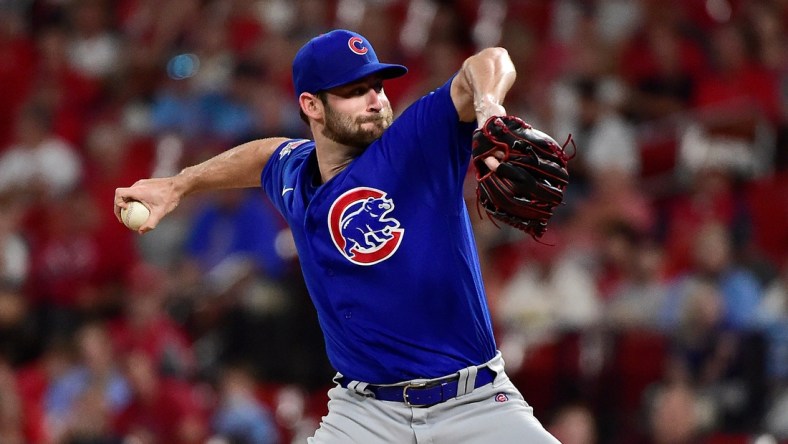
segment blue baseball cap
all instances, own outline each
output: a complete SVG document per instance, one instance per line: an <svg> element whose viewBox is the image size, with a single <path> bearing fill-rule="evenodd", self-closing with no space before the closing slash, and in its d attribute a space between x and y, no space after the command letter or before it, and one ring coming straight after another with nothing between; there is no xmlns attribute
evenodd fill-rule
<svg viewBox="0 0 788 444"><path fill-rule="evenodd" d="M315 93L350 83L376 73L387 79L399 77L407 73L407 68L401 65L380 63L372 46L364 37L357 33L342 29L338 29L313 38L300 49L294 59L292 68L296 97L303 92Z"/></svg>

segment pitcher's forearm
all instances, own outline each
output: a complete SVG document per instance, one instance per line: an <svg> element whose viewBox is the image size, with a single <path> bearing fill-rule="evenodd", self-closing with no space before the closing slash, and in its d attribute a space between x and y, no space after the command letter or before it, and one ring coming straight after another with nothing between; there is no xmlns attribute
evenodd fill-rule
<svg viewBox="0 0 788 444"><path fill-rule="evenodd" d="M251 141L237 146L219 154L199 164L185 168L177 175L173 177L173 188L182 197L196 192L221 189L256 187L260 185L260 175L275 148L288 139L282 138L271 138Z"/></svg>
<svg viewBox="0 0 788 444"><path fill-rule="evenodd" d="M130 187L123 187L115 189L114 210L117 219L121 222L121 211L128 206L128 202L135 200L144 204L150 211L150 215L145 223L137 230L141 233L153 230L161 220L178 206L182 198L190 194L201 191L235 188L256 187L260 185L260 174L276 148L288 139L282 138L272 138L252 141L232 148L199 164L185 168L179 174L170 177L141 179Z"/></svg>
<svg viewBox="0 0 788 444"><path fill-rule="evenodd" d="M487 48L466 59L453 85L452 96L462 121L476 120L480 126L491 116L504 114L503 100L516 79L516 70L506 50L502 48Z"/></svg>

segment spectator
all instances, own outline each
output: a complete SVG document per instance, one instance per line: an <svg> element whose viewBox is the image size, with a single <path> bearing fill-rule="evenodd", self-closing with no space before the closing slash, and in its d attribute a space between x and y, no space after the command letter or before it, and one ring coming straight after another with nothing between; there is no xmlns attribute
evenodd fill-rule
<svg viewBox="0 0 788 444"><path fill-rule="evenodd" d="M431 41L429 45L435 48L435 53L431 51L423 55L423 59L417 63L415 69L419 76L416 80L408 80L407 89L401 92L402 96L399 101L404 105L394 111L398 113L404 111L405 107L424 94L438 87L445 82L445 79L453 74L450 70L457 66L464 59L466 55L463 47L453 40L446 39L442 40Z"/></svg>
<svg viewBox="0 0 788 444"><path fill-rule="evenodd" d="M184 75L167 80L155 93L151 107L150 114L152 129L159 137L170 134L187 139L198 139L203 129L203 118L199 101L199 96L193 89L191 85L193 80L191 75Z"/></svg>
<svg viewBox="0 0 788 444"><path fill-rule="evenodd" d="M21 423L24 431L25 441L29 443L41 443L50 442L53 437L46 418L44 400L51 384L55 381L60 380L67 371L71 369L74 362L73 343L64 336L52 338L43 345L41 353L34 359L18 368L16 375L16 386L23 404L23 417Z"/></svg>
<svg viewBox="0 0 788 444"><path fill-rule="evenodd" d="M302 40L307 39L314 35L318 35L329 30L331 21L333 17L332 5L323 1L317 0L300 0L284 5L279 5L280 9L286 7L291 8L292 18L297 20L290 23L289 29L297 38Z"/></svg>
<svg viewBox="0 0 788 444"><path fill-rule="evenodd" d="M47 389L43 399L48 433L55 441L79 438L111 436L111 428L112 418L128 406L131 401L131 386L116 365L114 349L107 331L101 324L87 324L79 329L76 335L76 343L79 352L78 361L74 363L64 373L53 379Z"/></svg>
<svg viewBox="0 0 788 444"><path fill-rule="evenodd" d="M214 6L204 8L196 25L201 31L195 34L192 43L194 47L190 55L195 64L193 73L194 78L191 84L197 94L221 93L228 90L238 62L230 46L229 34L232 30L229 26L225 12ZM179 73L168 70L170 75ZM177 59L171 59L171 63Z"/></svg>
<svg viewBox="0 0 788 444"><path fill-rule="evenodd" d="M102 100L102 91L100 81L89 78L76 71L70 64L68 50L71 36L63 24L48 24L36 34L36 43L38 51L37 65L31 85L33 90L27 101L39 104L50 113L50 126L52 132L72 144L79 146L92 116Z"/></svg>
<svg viewBox="0 0 788 444"><path fill-rule="evenodd" d="M230 10L227 17L228 37L228 44L232 51L242 59L249 58L256 43L264 40L268 31L263 20L265 18L258 10L259 4L253 1L238 1L229 5Z"/></svg>
<svg viewBox="0 0 788 444"><path fill-rule="evenodd" d="M685 285L685 295L681 312L681 318L671 334L676 354L671 378L682 382L707 386L717 384L727 377L737 352L738 342L736 336L723 327L724 301L713 283L699 279Z"/></svg>
<svg viewBox="0 0 788 444"><path fill-rule="evenodd" d="M549 114L548 110L540 111L536 109L543 105L548 92L538 86L549 83L553 79L548 79L547 75L555 75L546 71L553 68L553 58L545 60L542 53L548 51L547 45L541 45L536 35L536 31L518 19L511 18L501 23L501 46L506 47L519 75L541 81L525 82L515 82L507 95L507 106L510 112L515 115L528 115L535 114L534 119L540 119L542 112ZM539 126L533 119L529 119L535 126Z"/></svg>
<svg viewBox="0 0 788 444"><path fill-rule="evenodd" d="M640 170L640 160L634 127L616 112L612 98L605 98L602 83L595 78L584 78L578 80L575 85L579 101L579 128L573 132L574 138L583 148L583 163L588 168L591 175L599 174L603 175L612 170L634 177L638 177Z"/></svg>
<svg viewBox="0 0 788 444"><path fill-rule="evenodd" d="M692 267L695 256L693 245L697 243L698 235L708 225L722 225L722 229L726 231L726 255L731 259L746 242L752 228L751 216L735 177L725 170L716 168L704 168L687 174L677 175L678 181L684 181L686 188L680 189L679 193L660 203L663 210L663 222L656 230L665 247L668 275L674 277L679 274L684 273Z"/></svg>
<svg viewBox="0 0 788 444"><path fill-rule="evenodd" d="M249 372L240 367L230 368L223 370L219 384L219 397L218 406L213 415L213 428L216 434L233 442L241 442L249 444L274 444L280 442L277 425L270 411L256 396L256 382Z"/></svg>
<svg viewBox="0 0 788 444"><path fill-rule="evenodd" d="M637 122L649 123L667 119L674 119L690 109L697 82L704 76L708 69L708 63L702 48L684 29L681 22L682 11L685 7L681 2L673 0L668 2L652 0L641 1L643 9L643 21L633 35L625 41L619 57L619 71L629 90L628 96L624 106L625 113Z"/></svg>
<svg viewBox="0 0 788 444"><path fill-rule="evenodd" d="M558 411L550 422L547 427L548 431L555 436L557 440L563 444L595 444L597 441L597 429L594 417L591 411L583 405L575 404L565 406Z"/></svg>
<svg viewBox="0 0 788 444"><path fill-rule="evenodd" d="M572 81L571 91L566 93L577 106L563 125L569 125L575 141L580 149L572 172L575 186L567 200L573 212L570 223L578 230L577 234L594 243L611 225L622 223L630 225L636 232L649 233L654 228L655 216L649 197L640 183L641 159L635 128L618 113L616 103L617 80L596 75L585 75Z"/></svg>
<svg viewBox="0 0 788 444"><path fill-rule="evenodd" d="M276 134L284 134L295 138L306 137L305 130L303 123L298 117L298 111L289 99L290 92L284 90L274 83L273 79L268 75L258 80L256 87L252 92L252 109L254 122L253 131L263 137L267 137Z"/></svg>
<svg viewBox="0 0 788 444"><path fill-rule="evenodd" d="M185 381L173 379L159 374L156 370L153 361L143 354L135 352L124 356L124 369L132 390L132 396L130 401L115 419L113 430L125 440L147 443L152 442L162 442L172 444L202 444L208 435L207 406L195 387Z"/></svg>
<svg viewBox="0 0 788 444"><path fill-rule="evenodd" d="M16 126L16 142L5 151L0 158L0 192L14 191L27 193L34 199L53 199L61 197L75 188L81 179L82 169L82 161L78 154L68 142L53 133L51 112L41 104L30 103L20 111Z"/></svg>
<svg viewBox="0 0 788 444"><path fill-rule="evenodd" d="M642 233L650 233L654 228L656 221L655 210L651 204L650 198L639 185L637 177L615 168L609 168L602 171L596 172L590 176L586 195L574 197L574 201L568 201L570 218L568 224L572 230L572 235L589 242L597 242L609 226L619 223L623 223L631 226L635 230Z"/></svg>
<svg viewBox="0 0 788 444"><path fill-rule="evenodd" d="M606 309L606 317L609 324L614 330L643 329L656 331L659 324L659 309L663 306L667 291L667 280L664 274L664 253L660 245L642 237L629 235L625 231L609 241L614 244L610 248L619 249L623 253L620 260L621 274L614 285L610 287Z"/></svg>
<svg viewBox="0 0 788 444"><path fill-rule="evenodd" d="M89 78L103 80L109 80L110 76L118 71L121 65L121 44L110 29L110 4L101 0L83 0L70 4L68 13L73 31L68 49L70 65L79 73Z"/></svg>
<svg viewBox="0 0 788 444"><path fill-rule="evenodd" d="M698 234L692 247L693 266L690 271L678 277L672 285L662 312L662 326L671 332L680 322L686 302L692 293L691 290L696 282L709 282L721 298L721 314L724 327L736 331L742 331L757 327L757 308L761 300L762 290L758 281L754 275L734 262L730 232L723 224L711 222L704 225Z"/></svg>
<svg viewBox="0 0 788 444"><path fill-rule="evenodd" d="M196 375L196 361L190 340L183 328L170 317L164 308L170 285L169 275L151 264L139 263L131 267L124 282L127 292L123 299L123 315L111 323L109 330L118 351L123 355L134 353L144 354L161 374L174 378L189 379Z"/></svg>
<svg viewBox="0 0 788 444"><path fill-rule="evenodd" d="M209 91L199 94L201 129L200 136L219 141L224 146L245 138L255 133L255 117L253 113L253 100L262 78L262 73L259 67L248 63L239 63L234 68L225 88L215 91Z"/></svg>
<svg viewBox="0 0 788 444"><path fill-rule="evenodd" d="M81 188L87 192L87 198L99 209L102 202L111 197L112 190L120 184L136 180L132 178L152 174L152 150L150 139L143 137L135 137L112 117L93 124L87 134L84 153L85 173ZM114 280L119 281L121 275L135 264L140 255L136 243L137 237L134 232L119 224L112 213L97 211L95 224L90 230L98 245L101 258L101 267L116 276Z"/></svg>
<svg viewBox="0 0 788 444"><path fill-rule="evenodd" d="M572 250L563 250L547 245L533 243L528 245L525 255L519 258L513 275L503 286L495 314L503 326L501 348L507 350L508 362L514 372L521 363L523 351L527 352L532 348L558 340L563 332L580 330L596 325L601 315L601 305L593 276L585 265L582 255Z"/></svg>
<svg viewBox="0 0 788 444"><path fill-rule="evenodd" d="M558 11L554 17L554 32L560 38L547 41L537 52L537 80L530 87L533 91L532 113L538 117L528 119L544 122L544 128L551 128L555 134L562 134L586 131L588 122L581 122L589 116L587 105L593 102L599 105L597 114L604 116L617 108L621 99L621 81L618 74L612 69L615 57L614 47L602 37L604 32L598 21L599 17L595 6L588 3L566 2L556 2ZM583 105L578 84L590 80L596 91ZM567 17L571 17L568 26L564 22ZM548 84L548 88L539 87Z"/></svg>
<svg viewBox="0 0 788 444"><path fill-rule="evenodd" d="M737 175L748 177L759 176L771 171L775 144L774 132L782 117L779 99L779 88L775 73L768 70L754 57L743 30L736 23L718 27L714 32L711 41L716 70L700 81L693 97L693 105L697 113L682 137L680 148L680 165L689 170L704 168L715 168L727 170Z"/></svg>
<svg viewBox="0 0 788 444"><path fill-rule="evenodd" d="M114 245L101 244L94 233L100 217L96 204L84 190L78 189L56 201L51 202L41 211L45 216L41 218L42 227L31 227L31 274L26 290L31 305L40 317L42 327L46 333L70 334L79 324L82 316L105 313L114 302L112 292L119 279L121 264L108 260L104 253Z"/></svg>
<svg viewBox="0 0 788 444"><path fill-rule="evenodd" d="M287 100L281 104L285 107L294 93L291 67L286 63L281 63L282 60L291 60L295 55L300 45L304 43L300 38L276 27L272 27L266 37L257 42L250 54L248 61L264 69L268 80L279 89L286 94ZM298 110L294 109L295 113L298 114Z"/></svg>
<svg viewBox="0 0 788 444"><path fill-rule="evenodd" d="M647 442L654 444L682 444L698 442L706 426L704 422L703 404L693 388L687 385L678 383L664 385L657 388L646 405L647 415Z"/></svg>
<svg viewBox="0 0 788 444"><path fill-rule="evenodd" d="M732 265L727 255L728 243L725 230L719 225L709 225L699 235L696 252L699 265L694 273L681 277L669 294L667 308L673 310L677 301L681 304L677 312L679 316L676 324L667 324L674 347L672 363L667 375L670 379L694 385L709 399L718 416L714 425L724 431L735 432L756 425L766 403L764 398L767 388L765 378L766 344L758 328L756 310L760 300L760 289L754 277L747 272Z"/></svg>

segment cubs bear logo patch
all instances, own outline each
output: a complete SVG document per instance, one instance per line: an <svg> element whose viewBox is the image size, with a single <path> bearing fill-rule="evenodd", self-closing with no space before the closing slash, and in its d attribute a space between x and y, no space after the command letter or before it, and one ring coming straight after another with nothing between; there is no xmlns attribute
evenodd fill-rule
<svg viewBox="0 0 788 444"><path fill-rule="evenodd" d="M358 187L345 192L334 201L329 210L328 219L329 230L333 241L340 253L351 262L360 265L366 266L379 263L391 257L397 250L402 240L405 230L400 227L400 222L395 218L387 216L395 209L394 201L387 197L386 193L378 189L365 187Z"/></svg>

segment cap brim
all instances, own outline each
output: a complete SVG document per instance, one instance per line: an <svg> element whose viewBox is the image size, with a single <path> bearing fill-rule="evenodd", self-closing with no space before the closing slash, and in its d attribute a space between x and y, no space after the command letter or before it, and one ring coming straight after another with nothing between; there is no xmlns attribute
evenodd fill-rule
<svg viewBox="0 0 788 444"><path fill-rule="evenodd" d="M361 66L361 68L349 73L345 73L333 82L329 82L322 90L327 90L352 83L371 75L376 74L380 75L384 79L391 79L403 76L409 71L405 66L396 64L372 63Z"/></svg>

